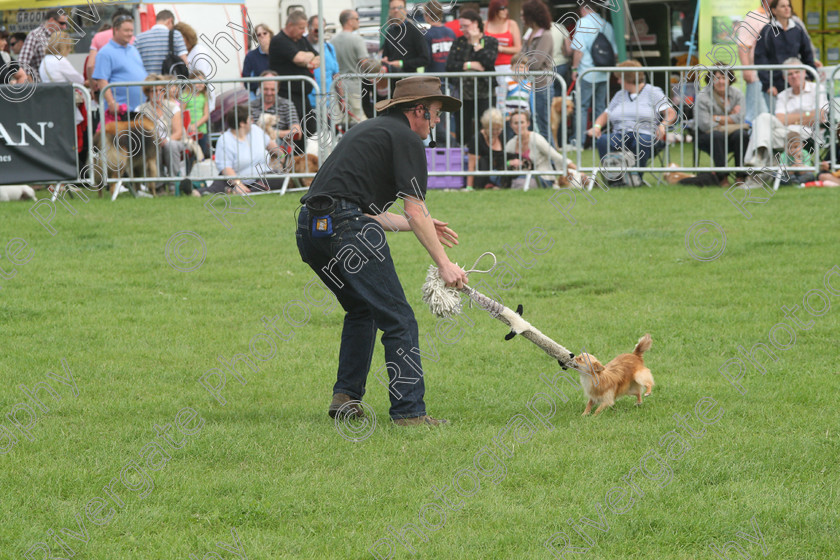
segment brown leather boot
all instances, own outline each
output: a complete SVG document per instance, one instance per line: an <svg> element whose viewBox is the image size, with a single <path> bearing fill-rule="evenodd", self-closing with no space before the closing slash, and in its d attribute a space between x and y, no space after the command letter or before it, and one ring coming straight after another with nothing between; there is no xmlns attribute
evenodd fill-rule
<svg viewBox="0 0 840 560"><path fill-rule="evenodd" d="M334 419L341 408L341 415L346 418L364 418L365 415L360 405L356 403L345 405L347 403L351 401L358 401L358 399L354 399L348 395L341 393L335 393L328 409L328 415Z"/></svg>
<svg viewBox="0 0 840 560"><path fill-rule="evenodd" d="M442 425L449 424L448 420L442 419L436 419L426 415L417 417L397 419L393 420L394 424L401 426L422 426L437 427Z"/></svg>

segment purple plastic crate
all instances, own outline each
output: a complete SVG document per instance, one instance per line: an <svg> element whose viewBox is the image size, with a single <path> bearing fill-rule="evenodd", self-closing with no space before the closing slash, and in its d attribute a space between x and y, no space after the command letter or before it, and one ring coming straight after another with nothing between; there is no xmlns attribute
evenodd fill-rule
<svg viewBox="0 0 840 560"><path fill-rule="evenodd" d="M427 166L429 172L462 171L466 168L464 166L465 152L463 148L426 148ZM427 186L427 188L462 188L465 183L465 177L461 176L429 176Z"/></svg>

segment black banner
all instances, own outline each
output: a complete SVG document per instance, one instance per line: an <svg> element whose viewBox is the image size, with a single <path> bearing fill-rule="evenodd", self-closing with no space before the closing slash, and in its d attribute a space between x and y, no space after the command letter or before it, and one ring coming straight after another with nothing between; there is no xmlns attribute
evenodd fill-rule
<svg viewBox="0 0 840 560"><path fill-rule="evenodd" d="M29 84L0 86L0 184L25 184L35 182L54 182L74 180L77 176L76 131L74 115L73 88L70 83Z"/></svg>

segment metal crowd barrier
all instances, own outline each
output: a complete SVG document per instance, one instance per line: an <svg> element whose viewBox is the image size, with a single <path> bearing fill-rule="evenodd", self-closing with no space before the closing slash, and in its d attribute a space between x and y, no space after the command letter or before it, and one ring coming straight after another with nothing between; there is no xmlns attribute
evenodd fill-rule
<svg viewBox="0 0 840 560"><path fill-rule="evenodd" d="M84 101L83 104L83 109L88 118L88 125L85 133L87 137L87 158L80 170L78 179L72 183L94 183L94 177L93 158L94 156L93 129L90 125L89 117L92 111L92 98L88 89L83 84L73 83L73 89L80 92ZM59 182L54 186L49 188L52 194L50 199L54 202L59 196L68 191L73 192L78 190L77 186L68 182ZM78 167L78 145L76 145L77 169ZM84 175L87 170L87 179ZM73 138L78 138L75 133Z"/></svg>
<svg viewBox="0 0 840 560"><path fill-rule="evenodd" d="M814 91L816 107L823 87L817 71L805 65L786 65L716 66L707 67L699 65L694 67L677 66L592 68L582 72L576 84L576 105L575 122L578 128L577 139L577 166L579 170L592 173L613 169L620 168L622 173L667 172L718 172L723 173L755 171L745 165L729 165L728 158L739 144L746 150L753 127L741 128L735 136L736 146L730 146L730 134L723 140L727 166L700 165L700 151L707 152L713 164L715 153L715 144L704 131L700 130L696 97L705 88L711 88L713 77L705 84L705 75L722 72L728 76L746 70L770 70L770 83L773 83L773 73L804 69L817 85ZM644 117L631 131L624 127L618 131L613 131L613 124L609 118L601 133L608 136L607 154L600 159L594 136L592 156L587 165L583 161L583 137L588 134L585 124L586 115L582 115L581 80L584 76L597 73L622 74L639 72L645 76L645 83L656 85L663 90L666 100L652 118ZM626 135L637 137L660 124L666 124L666 139L650 158L650 165L638 166L639 157L643 149L659 143L643 137L632 152L636 165L626 165L626 158L618 157ZM779 179L785 167L777 156L772 163L760 171L771 172L776 176L774 188L778 188ZM606 83L605 108L625 89L613 90L609 77ZM673 123L665 122L662 113L671 108L677 115ZM836 120L836 112L817 110L818 115L824 119L829 113ZM744 94L744 105L740 109L741 114L746 113L750 99ZM819 174L819 157L813 163L814 173ZM700 150L700 138L710 145L706 149ZM631 84L637 87L641 82L636 74ZM592 123L599 117L594 112L594 100L590 105L593 109ZM729 106L728 89L724 97L724 104ZM818 136L815 143L822 145L822 139ZM671 79L672 75L678 78L674 84ZM774 110L768 107L770 113L775 114ZM707 117L713 117L713 110ZM741 89L737 83L733 87Z"/></svg>
<svg viewBox="0 0 840 560"><path fill-rule="evenodd" d="M314 178L315 170L295 168L294 156L306 156L307 128L319 139L330 132L316 115L324 111L307 113L305 103L295 108L296 120L287 122L290 131L295 125L301 129L301 136L295 139L291 133L275 140L276 146L268 150L264 161L255 163L256 173L222 175L213 163L197 167L196 151L203 148L187 142L188 130L184 129L180 141L169 140L162 146L161 137L170 133L165 127L175 114L164 101L155 97L161 89L166 96L170 87L175 97L185 102L192 96L194 84L204 84L209 95L211 87L216 107L209 107L209 114L218 116L207 121L208 152L204 161L215 161L215 142L228 130L224 120L230 110L238 120L240 106L247 105L249 113L259 116L267 112L290 114L289 106L306 95L306 84L311 85L316 97L320 92L313 78L298 76L269 76L223 80L189 80L177 78L155 81L109 83L100 93L101 121L99 131L99 158L97 170L100 184L114 185L112 200L120 193L119 185L126 184L133 195L140 195L133 185L140 183L155 188L158 183L175 183L175 194L179 194L179 183L186 178L193 183L221 182L213 192L224 192L224 183L236 180L257 181L252 194L268 191L266 182L283 184L270 192L305 191L305 187L289 187L290 181ZM125 115L119 114L119 107L113 107L106 124L107 103L104 94L128 87L150 87L150 95L144 95L144 112L131 111ZM252 82L277 84L277 91L269 108L256 107L263 97L252 100L247 88L241 86ZM108 135L110 121L119 121L117 134ZM325 142L319 141L318 148L323 162ZM198 122L200 115L190 115L190 122ZM237 141L236 158L240 162L240 147ZM183 128L184 113L178 113ZM148 129L150 120L154 130Z"/></svg>

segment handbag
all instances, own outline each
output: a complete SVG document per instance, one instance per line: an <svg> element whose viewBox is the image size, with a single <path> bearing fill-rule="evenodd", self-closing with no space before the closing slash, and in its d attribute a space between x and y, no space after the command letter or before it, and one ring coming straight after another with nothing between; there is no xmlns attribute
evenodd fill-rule
<svg viewBox="0 0 840 560"><path fill-rule="evenodd" d="M189 70L187 66L179 56L175 53L174 46L174 35L175 29L169 31L169 36L168 53L164 59L162 64L161 73L164 75L173 75L183 79L189 78Z"/></svg>

